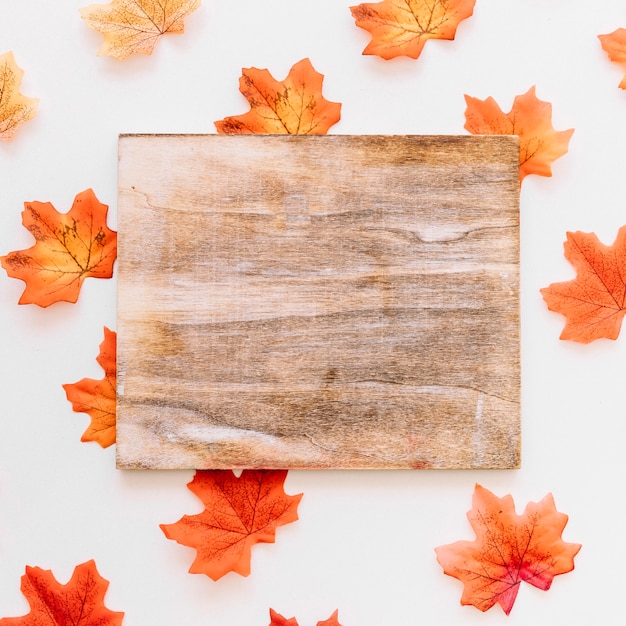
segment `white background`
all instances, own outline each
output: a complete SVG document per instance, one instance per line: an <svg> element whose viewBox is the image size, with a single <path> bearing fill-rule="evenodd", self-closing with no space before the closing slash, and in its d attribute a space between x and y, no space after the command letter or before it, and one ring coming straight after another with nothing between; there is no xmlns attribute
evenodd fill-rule
<svg viewBox="0 0 626 626"><path fill-rule="evenodd" d="M193 472L115 471L114 450L79 442L89 417L72 411L61 385L103 375L95 360L105 325L115 330L115 280L86 280L77 305L17 306L23 283L0 275L0 617L23 615L29 609L18 588L26 564L52 570L65 583L76 565L92 558L110 585L105 602L110 609L126 612L124 626L267 626L269 606L303 626L313 626L338 608L342 626L499 624L520 625L616 626L623 623L626 441L624 379L625 337L582 345L558 340L564 318L547 310L538 289L575 276L561 251L566 231L595 231L604 243L612 243L625 218L623 181L626 170L626 94L617 87L623 73L604 53L596 36L626 25L626 4L621 0L477 0L474 16L460 24L455 42L429 41L420 58L389 61L360 55L370 36L355 26L346 1L334 0L208 0L186 20L186 34L162 38L153 55L120 61L95 55L102 37L84 25L77 10L87 3L71 0L4 0L0 25L0 53L12 50L25 73L21 93L41 99L37 117L23 126L13 142L0 145L0 254L31 246L32 239L19 223L24 201L49 201L65 213L77 193L89 187L112 209L108 225L115 227L117 134L123 132L214 133L213 121L249 110L237 87L242 67L268 68L280 81L294 63L307 56L325 77L324 96L343 103L342 118L331 133L464 134L464 93L483 99L491 95L508 112L514 96L536 85L538 98L552 102L556 129L576 128L568 154L555 163L552 178L526 177L521 194L522 252L523 468L516 471L291 471L286 482L287 493L303 493L298 522L278 529L276 543L255 546L249 578L230 573L218 581L186 573L195 552L165 539L158 525L201 511L201 503L185 488ZM474 537L465 516L477 481L501 497L511 492L519 509L552 491L558 509L570 516L563 539L583 544L573 573L557 577L548 593L523 584L509 619L497 606L486 613L459 604L462 583L443 574L435 559L434 546Z"/></svg>

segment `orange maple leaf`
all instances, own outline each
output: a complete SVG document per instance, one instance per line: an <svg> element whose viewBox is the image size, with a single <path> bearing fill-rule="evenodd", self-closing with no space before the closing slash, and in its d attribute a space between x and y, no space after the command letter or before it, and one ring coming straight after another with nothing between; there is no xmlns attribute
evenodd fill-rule
<svg viewBox="0 0 626 626"><path fill-rule="evenodd" d="M275 80L267 69L243 68L240 80L240 90L249 102L251 109L245 114L227 117L215 123L218 133L227 134L325 134L331 126L338 122L340 118L341 104L326 100L322 94L323 75L314 69L309 59L305 58L294 65L286 78L282 81Z"/></svg>
<svg viewBox="0 0 626 626"><path fill-rule="evenodd" d="M24 71L16 65L12 52L0 55L0 139L9 141L13 139L18 128L21 124L31 119L35 116L38 103L38 99L30 98L22 95L19 90Z"/></svg>
<svg viewBox="0 0 626 626"><path fill-rule="evenodd" d="M567 322L559 338L588 343L599 338L617 339L626 307L626 225L619 229L616 241L610 246L602 244L594 233L568 232L564 248L564 255L576 269L577 275L574 280L552 284L540 290L549 309L565 315Z"/></svg>
<svg viewBox="0 0 626 626"><path fill-rule="evenodd" d="M533 85L526 94L515 97L511 111L505 115L491 96L484 101L465 95L467 107L465 112L466 122L465 127L471 134L495 134L518 135L520 139L520 183L529 173L548 177L552 176L550 164L568 151L569 142L574 130L556 131L551 124L552 105L535 97L535 89Z"/></svg>
<svg viewBox="0 0 626 626"><path fill-rule="evenodd" d="M293 617L288 619L277 613L272 609L270 609L270 618L271 620L269 626L299 626L297 620ZM327 620L319 621L317 622L317 626L341 626L338 620L338 609Z"/></svg>
<svg viewBox="0 0 626 626"><path fill-rule="evenodd" d="M384 0L377 3L366 3L350 7L351 12L356 21L357 26L370 32L373 37L362 53L376 55L388 60L400 56L406 56L417 59L428 39L453 40L459 23L472 15L476 0Z"/></svg>
<svg viewBox="0 0 626 626"><path fill-rule="evenodd" d="M63 385L67 398L72 404L73 411L89 413L92 421L81 437L82 442L95 441L105 448L115 443L116 439L116 333L104 327L104 339L100 345L100 351L96 360L104 370L105 374L104 378L100 380L84 378L75 383Z"/></svg>
<svg viewBox="0 0 626 626"><path fill-rule="evenodd" d="M21 580L21 590L32 608L29 613L21 617L6 618L0 619L0 626L55 626L69 624L73 626L118 626L122 624L124 613L111 611L104 606L104 597L109 583L99 575L94 560L77 565L69 582L63 586L57 582L51 571L27 566Z"/></svg>
<svg viewBox="0 0 626 626"><path fill-rule="evenodd" d="M269 626L299 626L297 620L293 617L288 619L277 613L272 609L270 607L270 622Z"/></svg>
<svg viewBox="0 0 626 626"><path fill-rule="evenodd" d="M626 29L622 28L619 28L610 34L598 35L602 48L608 55L610 60L620 65L626 71ZM626 89L626 74L622 79L619 85L620 89Z"/></svg>
<svg viewBox="0 0 626 626"><path fill-rule="evenodd" d="M508 616L513 606L522 580L542 590L549 590L554 576L574 570L574 557L581 548L581 544L567 543L562 540L561 535L568 520L568 516L557 511L551 493L537 503L530 502L522 515L516 515L512 496L499 497L477 484L473 497L473 507L466 515L476 535L476 541L461 541L436 548L437 559L445 573L462 581L464 585L461 604L474 606L484 612L498 603Z"/></svg>
<svg viewBox="0 0 626 626"><path fill-rule="evenodd" d="M114 0L108 4L94 4L80 9L81 16L90 28L100 31L104 36L104 40L98 52L99 55L107 55L121 60L133 54L150 55L159 39L166 34L180 34L184 32L184 19L191 13L200 7L201 0Z"/></svg>
<svg viewBox="0 0 626 626"><path fill-rule="evenodd" d="M23 280L27 285L19 300L19 304L36 304L44 308L58 301L76 302L84 279L88 277L111 278L113 271L113 266L117 253L117 234L106 226L107 205L101 204L91 189L87 189L76 196L72 207L68 213L59 214L51 203L26 202L22 217L23 226L35 237L36 244L29 249L11 252L7 256L0 257L0 261L9 276Z"/></svg>
<svg viewBox="0 0 626 626"><path fill-rule="evenodd" d="M160 525L166 537L196 549L197 555L189 570L190 573L204 573L215 581L232 570L246 577L250 572L251 547L258 542L274 543L276 527L298 520L297 507L303 494L289 496L284 493L283 486L288 471L276 470L244 470L238 479L232 471L208 470L198 470L188 487L205 505L205 510L199 514L182 517L177 523Z"/></svg>

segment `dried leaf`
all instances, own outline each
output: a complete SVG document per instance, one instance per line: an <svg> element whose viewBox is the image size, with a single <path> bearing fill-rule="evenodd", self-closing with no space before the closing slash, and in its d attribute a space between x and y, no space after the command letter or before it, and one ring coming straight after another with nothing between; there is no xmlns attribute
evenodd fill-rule
<svg viewBox="0 0 626 626"><path fill-rule="evenodd" d="M100 351L96 360L104 370L105 374L104 378L99 380L84 378L76 383L63 385L67 398L72 404L73 411L89 413L91 419L91 423L80 439L84 442L95 441L105 448L115 443L116 437L116 333L104 327L104 339L100 345Z"/></svg>
<svg viewBox="0 0 626 626"><path fill-rule="evenodd" d="M461 604L474 606L484 612L498 603L508 616L513 606L521 583L524 581L542 590L549 590L554 576L574 570L574 557L582 547L577 544L562 541L561 535L568 520L567 515L557 512L551 493L537 503L530 502L522 515L516 515L512 496L499 497L477 484L473 497L473 505L467 516L476 535L476 541L461 541L436 548L437 559L445 573L462 581L464 585Z"/></svg>
<svg viewBox="0 0 626 626"><path fill-rule="evenodd" d="M616 241L610 246L602 244L594 233L568 232L564 248L565 256L576 269L577 275L575 279L566 282L554 283L540 291L550 310L566 315L567 322L559 338L588 343L599 338L617 339L626 307L626 225L619 229Z"/></svg>
<svg viewBox="0 0 626 626"><path fill-rule="evenodd" d="M177 523L160 525L166 537L196 549L197 555L189 570L190 573L204 573L215 581L232 570L246 577L250 572L251 547L258 542L274 543L276 527L298 520L297 507L303 494L292 496L284 494L283 485L288 471L276 470L244 470L238 479L231 471L208 470L204 471L198 470L188 487L205 505L205 510L199 514L182 517Z"/></svg>
<svg viewBox="0 0 626 626"><path fill-rule="evenodd" d="M520 183L529 173L548 177L552 176L550 164L568 151L569 141L575 129L556 131L552 125L552 105L536 98L534 85L526 94L515 97L511 112L504 114L493 98L489 97L484 101L465 95L467 106L465 113L466 121L465 127L471 134L495 134L518 135L520 142Z"/></svg>
<svg viewBox="0 0 626 626"><path fill-rule="evenodd" d="M118 626L122 624L124 613L111 611L104 606L104 597L109 583L99 575L94 560L77 565L69 582L64 585L58 584L51 571L35 567L25 567L26 572L21 581L21 590L32 608L29 613L21 617L6 618L0 619L0 626Z"/></svg>
<svg viewBox="0 0 626 626"><path fill-rule="evenodd" d="M100 31L104 36L104 40L99 50L98 55L107 55L122 60L133 54L150 55L159 39L166 34L180 34L184 32L184 20L191 13L200 7L201 0L114 0L108 4L96 4L80 9L81 16L90 28Z"/></svg>
<svg viewBox="0 0 626 626"><path fill-rule="evenodd" d="M8 52L0 56L0 139L9 141L13 139L18 128L21 124L33 118L36 114L38 99L30 98L22 95L19 90L24 71L16 65L12 52Z"/></svg>
<svg viewBox="0 0 626 626"><path fill-rule="evenodd" d="M362 54L378 55L384 59L390 59L400 56L406 56L417 59L428 39L453 40L459 23L472 15L476 0L384 0L377 3L366 3L350 7L357 26L371 32L372 38Z"/></svg>
<svg viewBox="0 0 626 626"><path fill-rule="evenodd" d="M618 28L618 29L609 34L602 35L598 35L603 50L608 54L610 60L618 64L626 71L626 29L622 28ZM625 74L618 86L622 89L626 89L626 76Z"/></svg>
<svg viewBox="0 0 626 626"><path fill-rule="evenodd" d="M83 282L87 277L110 278L113 272L113 266L117 253L117 234L106 226L107 205L99 203L92 189L78 193L69 212L61 215L50 203L26 202L22 217L23 226L35 237L36 244L29 249L11 252L7 256L0 257L0 261L9 276L23 280L27 285L19 300L19 304L36 304L44 308L58 301L76 302Z"/></svg>
<svg viewBox="0 0 626 626"><path fill-rule="evenodd" d="M331 126L338 122L340 118L341 104L328 101L322 95L323 76L314 69L309 59L305 58L294 65L284 81L276 81L267 69L243 68L240 80L240 90L249 102L251 109L246 114L228 117L214 123L218 132L225 134L325 134Z"/></svg>

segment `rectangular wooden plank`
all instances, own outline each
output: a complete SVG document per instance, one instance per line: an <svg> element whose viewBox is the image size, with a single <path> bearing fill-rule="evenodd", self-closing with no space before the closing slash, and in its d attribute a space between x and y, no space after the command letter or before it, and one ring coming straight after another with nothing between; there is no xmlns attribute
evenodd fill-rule
<svg viewBox="0 0 626 626"><path fill-rule="evenodd" d="M519 274L519 149L516 137L126 135L119 142L118 395L117 465L121 468L513 468L519 466L520 442Z"/></svg>

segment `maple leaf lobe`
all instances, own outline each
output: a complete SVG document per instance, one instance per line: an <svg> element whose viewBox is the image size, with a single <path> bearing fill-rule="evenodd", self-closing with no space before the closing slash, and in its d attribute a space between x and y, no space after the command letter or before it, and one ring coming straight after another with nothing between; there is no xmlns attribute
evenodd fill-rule
<svg viewBox="0 0 626 626"><path fill-rule="evenodd" d="M580 544L567 543L562 540L561 535L568 520L568 516L557 511L551 493L537 503L529 503L521 516L516 514L512 496L500 498L476 484L472 508L466 515L476 535L475 541L461 541L436 548L437 559L446 574L459 579L464 585L461 604L474 606L484 612L499 603L505 613L509 614L515 601L521 582L526 582L542 590L550 589L554 576L574 570L574 558L580 549Z"/></svg>
<svg viewBox="0 0 626 626"><path fill-rule="evenodd" d="M205 511L195 515L185 515L176 523L159 525L166 537L196 549L197 555L190 568L189 573L202 573L216 580L232 570L246 577L250 572L251 547L258 542L274 543L276 527L298 520L297 507L303 494L292 496L285 494L283 486L288 471L278 470L244 470L238 478L232 471L210 470L198 470L187 487L205 504Z"/></svg>
<svg viewBox="0 0 626 626"><path fill-rule="evenodd" d="M38 99L24 96L19 91L24 72L16 65L12 51L0 55L0 140L12 141L21 124L34 118L38 104Z"/></svg>
<svg viewBox="0 0 626 626"><path fill-rule="evenodd" d="M602 47L611 61L616 63L626 70L626 29L619 28L611 33L602 35L597 35ZM622 89L626 89L626 74L618 85Z"/></svg>
<svg viewBox="0 0 626 626"><path fill-rule="evenodd" d="M341 625L338 620L338 610L334 610L336 611L326 620L320 621L317 624L317 626L341 626Z"/></svg>
<svg viewBox="0 0 626 626"><path fill-rule="evenodd" d="M288 619L284 617L270 608L270 622L269 626L299 626L297 620L293 617Z"/></svg>
<svg viewBox="0 0 626 626"><path fill-rule="evenodd" d="M270 607L270 622L269 626L299 626L299 625L295 617L287 619L272 609ZM341 626L338 620L338 610L336 610L327 620L319 621L317 622L317 626Z"/></svg>
<svg viewBox="0 0 626 626"><path fill-rule="evenodd" d="M376 55L386 60L401 56L417 59L428 39L453 40L459 23L473 14L475 0L384 0L376 3L365 3L350 7L351 12L357 26L370 32L372 39L363 51L363 55Z"/></svg>
<svg viewBox="0 0 626 626"><path fill-rule="evenodd" d="M94 561L90 560L76 567L69 581L64 585L59 584L50 570L26 566L21 582L21 589L30 606L30 613L21 617L0 619L0 626L56 626L64 624L75 626L121 626L124 613L111 611L104 604L104 598L109 584L98 572Z"/></svg>
<svg viewBox="0 0 626 626"><path fill-rule="evenodd" d="M619 335L623 318L626 311L626 226L622 226L618 232L615 242L609 246L602 244L594 233L568 232L564 248L565 256L576 270L576 278L569 281L554 283L540 290L549 310L563 314L566 318L566 323L560 336L564 340L572 340L587 344L598 338L616 339Z"/></svg>
<svg viewBox="0 0 626 626"><path fill-rule="evenodd" d="M214 123L218 132L224 134L325 134L340 118L341 104L326 100L322 95L323 75L316 71L307 57L294 65L283 81L276 81L267 69L243 68L239 83L240 91L248 101L251 109L245 114L227 117Z"/></svg>
<svg viewBox="0 0 626 626"><path fill-rule="evenodd" d="M184 19L201 6L201 0L114 0L108 4L93 4L79 10L87 26L102 33L104 40L98 52L99 55L106 55L122 60L134 54L151 55L159 39L165 34L180 34L184 32Z"/></svg>
<svg viewBox="0 0 626 626"><path fill-rule="evenodd" d="M540 100L535 95L534 85L525 94L516 96L509 113L504 113L493 98L489 97L483 101L465 94L465 99L467 107L465 113L466 122L464 128L473 134L503 134L518 135L520 143L520 184L529 173L548 177L552 176L551 163L566 153L574 129L556 131L552 125L552 107L551 103Z"/></svg>
<svg viewBox="0 0 626 626"><path fill-rule="evenodd" d="M84 412L90 415L91 420L90 424L81 437L82 442L96 441L103 449L114 444L116 440L116 333L104 327L104 339L100 345L100 351L96 360L104 371L104 378L99 380L88 378L84 378L75 383L63 385L67 398L72 404L72 409L76 412Z"/></svg>
<svg viewBox="0 0 626 626"><path fill-rule="evenodd" d="M58 301L76 302L83 282L87 277L111 278L117 253L117 234L106 226L106 219L108 206L100 203L90 188L77 195L69 212L61 215L50 203L34 202L24 202L25 208L22 214L22 224L32 235L36 242L30 249L11 252L0 258L0 262L9 276L23 280L26 285L18 304L36 304L44 308Z"/></svg>

